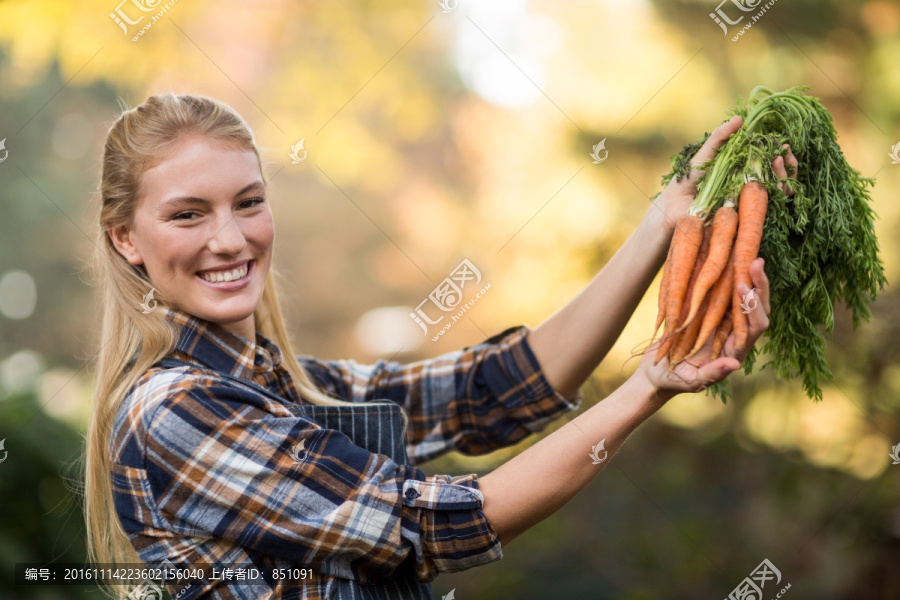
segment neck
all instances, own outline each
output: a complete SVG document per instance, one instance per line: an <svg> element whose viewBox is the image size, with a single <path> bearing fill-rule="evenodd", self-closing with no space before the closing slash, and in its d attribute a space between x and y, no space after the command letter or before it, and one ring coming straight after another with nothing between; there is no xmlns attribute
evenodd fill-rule
<svg viewBox="0 0 900 600"><path fill-rule="evenodd" d="M253 313L246 318L237 322L223 323L219 323L219 325L228 331L244 338L248 341L255 343L256 339L256 329Z"/></svg>

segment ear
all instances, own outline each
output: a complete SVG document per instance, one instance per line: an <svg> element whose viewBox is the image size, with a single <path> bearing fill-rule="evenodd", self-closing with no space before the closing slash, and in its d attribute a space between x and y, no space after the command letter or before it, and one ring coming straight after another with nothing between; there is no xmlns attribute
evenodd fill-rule
<svg viewBox="0 0 900 600"><path fill-rule="evenodd" d="M131 239L132 233L125 224L106 229L107 233L119 253L130 263L134 265L140 265L144 262L138 250Z"/></svg>

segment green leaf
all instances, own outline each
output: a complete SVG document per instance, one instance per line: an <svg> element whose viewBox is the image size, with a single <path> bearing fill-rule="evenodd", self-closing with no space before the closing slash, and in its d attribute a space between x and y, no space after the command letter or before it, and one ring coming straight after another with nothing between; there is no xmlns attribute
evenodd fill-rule
<svg viewBox="0 0 900 600"><path fill-rule="evenodd" d="M824 356L825 333L830 335L834 327L834 307L840 301L850 310L854 329L872 317L869 306L887 283L879 255L869 191L875 180L863 177L847 162L839 146L831 115L819 99L806 94L807 86L799 86L777 93L760 86L751 92L746 108L741 103L728 114L743 116L743 126L725 142L706 167L690 212L707 219L728 198L736 201L748 175L756 177L768 191L769 201L759 255L766 260L765 271L770 283L771 322L761 349L752 348L743 363L745 373L750 374L760 352L769 359L761 368L771 367L779 379L801 378L805 393L816 401L823 399L820 382L832 379L832 372ZM797 180L789 182L795 193L790 197L778 188L779 181L771 165L774 158L787 152L782 147L786 142L798 159ZM664 185L674 177L679 180L690 171L690 160L708 136L708 132L696 143L687 145L671 159L672 171L662 178ZM725 383L711 386L709 392L725 401L732 393Z"/></svg>

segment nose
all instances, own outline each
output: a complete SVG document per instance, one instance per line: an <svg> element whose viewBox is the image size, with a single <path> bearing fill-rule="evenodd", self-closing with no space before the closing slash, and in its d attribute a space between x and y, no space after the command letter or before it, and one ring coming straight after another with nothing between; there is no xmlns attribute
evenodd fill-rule
<svg viewBox="0 0 900 600"><path fill-rule="evenodd" d="M224 224L220 226L208 243L209 250L216 254L220 254L233 255L238 254L244 249L247 244L246 239L237 221L232 215L228 215Z"/></svg>

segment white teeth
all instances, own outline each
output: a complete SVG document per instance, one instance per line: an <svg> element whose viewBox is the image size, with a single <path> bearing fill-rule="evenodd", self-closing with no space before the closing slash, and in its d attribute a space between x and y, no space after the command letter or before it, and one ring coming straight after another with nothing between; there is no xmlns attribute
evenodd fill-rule
<svg viewBox="0 0 900 600"><path fill-rule="evenodd" d="M230 271L220 271L209 273L204 273L199 275L206 281L214 283L219 282L227 282L242 278L248 274L249 262L241 267Z"/></svg>

